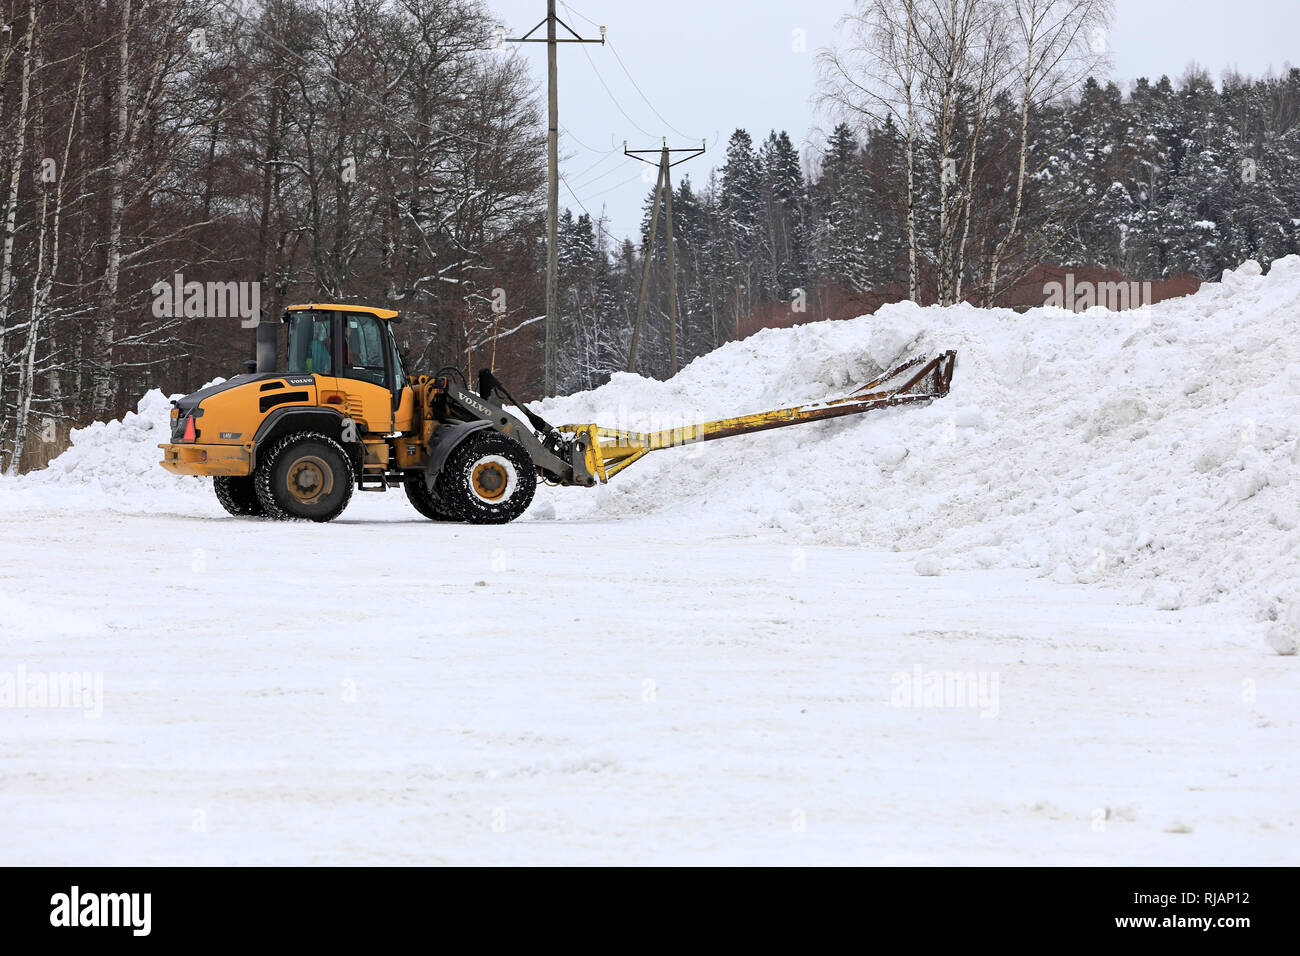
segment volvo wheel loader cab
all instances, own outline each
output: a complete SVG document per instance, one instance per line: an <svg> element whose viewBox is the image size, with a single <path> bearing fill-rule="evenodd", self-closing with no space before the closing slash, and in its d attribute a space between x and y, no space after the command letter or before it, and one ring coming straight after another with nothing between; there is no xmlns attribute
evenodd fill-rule
<svg viewBox="0 0 1300 956"><path fill-rule="evenodd" d="M449 376L410 376L403 367L390 325L399 319L393 310L336 304L289 306L281 320L288 329L284 371L263 367L275 363L267 328L259 328L258 361L253 370L173 401L170 442L163 445L163 467L179 475L212 476L216 495L224 509L234 516L331 521L345 509L354 490L383 492L401 486L417 512L434 521L505 523L521 515L531 502L539 479L551 484L591 486L606 481L650 451L907 403L927 402L947 394L956 358L953 352L903 363L846 398L653 433L635 433L592 424L553 426L518 402L489 370L480 370L476 394L453 369Z"/></svg>

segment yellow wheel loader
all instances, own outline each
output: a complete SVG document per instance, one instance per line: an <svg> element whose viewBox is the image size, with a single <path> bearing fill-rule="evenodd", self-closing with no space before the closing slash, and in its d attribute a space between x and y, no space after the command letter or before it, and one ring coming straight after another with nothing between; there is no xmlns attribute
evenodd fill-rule
<svg viewBox="0 0 1300 956"><path fill-rule="evenodd" d="M521 515L531 502L539 479L552 484L590 486L607 481L650 451L905 404L931 401L948 393L956 353L910 360L841 399L649 433L607 428L593 424L553 426L518 402L489 370L481 370L476 392L457 373L413 377L404 369L389 325L399 319L393 310L328 303L289 306L281 320L289 327L285 371L276 371L274 326L259 325L257 361L245 363L248 372L173 401L170 442L164 445L162 467L179 475L212 476L217 498L230 515L328 521L342 513L354 490L381 491L402 487L417 512L432 520L503 524Z"/></svg>

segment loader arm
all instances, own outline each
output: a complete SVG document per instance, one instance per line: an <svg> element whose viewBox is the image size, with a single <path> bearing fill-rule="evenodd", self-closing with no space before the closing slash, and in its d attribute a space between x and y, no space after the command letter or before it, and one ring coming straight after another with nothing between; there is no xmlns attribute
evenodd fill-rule
<svg viewBox="0 0 1300 956"><path fill-rule="evenodd" d="M924 356L914 358L892 369L843 398L706 422L653 432L638 432L604 427L596 424L559 425L555 431L572 438L574 452L583 454L586 472L605 482L650 452L697 442L709 441L814 421L858 414L878 409L914 403L926 403L948 395L957 354L950 349L927 362Z"/></svg>

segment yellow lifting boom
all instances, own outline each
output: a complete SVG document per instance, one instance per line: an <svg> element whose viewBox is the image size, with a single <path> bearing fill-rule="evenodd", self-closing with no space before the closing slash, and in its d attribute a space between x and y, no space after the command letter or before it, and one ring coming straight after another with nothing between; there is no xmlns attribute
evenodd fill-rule
<svg viewBox="0 0 1300 956"><path fill-rule="evenodd" d="M807 422L857 414L877 409L912 403L927 403L948 394L957 354L950 350L928 361L923 356L914 358L892 369L843 398L646 433L604 427L594 424L557 426L557 432L573 435L584 449L587 471L605 482L651 451L767 430Z"/></svg>

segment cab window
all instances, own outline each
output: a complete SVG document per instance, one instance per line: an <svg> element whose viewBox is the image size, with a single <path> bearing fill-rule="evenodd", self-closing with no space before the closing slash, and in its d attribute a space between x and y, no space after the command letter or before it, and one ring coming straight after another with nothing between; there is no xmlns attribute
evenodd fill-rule
<svg viewBox="0 0 1300 956"><path fill-rule="evenodd" d="M347 377L367 381L380 386L387 386L387 378L385 356L387 337L380 321L372 315L348 313L345 318L344 327L345 346L343 375Z"/></svg>
<svg viewBox="0 0 1300 956"><path fill-rule="evenodd" d="M333 375L332 344L332 315L317 312L303 311L293 313L289 320L289 334L287 368L288 373L299 373Z"/></svg>

